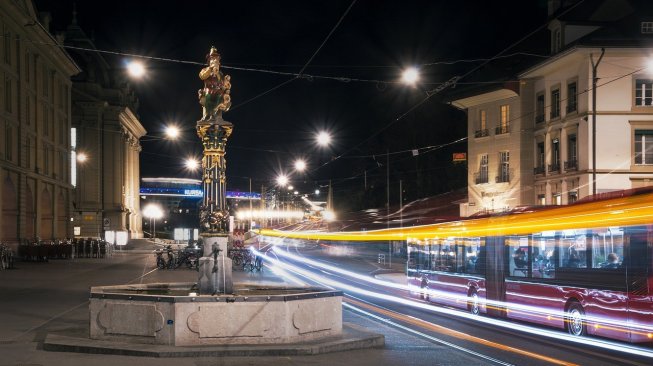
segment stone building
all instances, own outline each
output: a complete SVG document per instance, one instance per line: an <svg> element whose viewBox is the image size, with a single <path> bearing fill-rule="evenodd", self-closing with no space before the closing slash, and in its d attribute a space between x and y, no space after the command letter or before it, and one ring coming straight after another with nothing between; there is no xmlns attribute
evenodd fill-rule
<svg viewBox="0 0 653 366"><path fill-rule="evenodd" d="M74 11L72 23L61 35L66 45L76 47L68 50L83 71L72 78L72 127L76 138L73 155L85 157L85 162L78 159L74 170L76 178L73 202L73 214L77 236L90 237L104 237L103 231L128 231L131 238L142 237L142 220L140 206L140 168L139 157L141 149L139 139L147 133L137 117L138 100L127 82L122 68L114 69L99 52L79 49L96 49L95 45L77 24L76 14Z"/></svg>
<svg viewBox="0 0 653 366"><path fill-rule="evenodd" d="M528 205L556 205L572 203L592 194L652 185L653 179L653 67L650 50L653 45L653 3L636 0L604 0L576 5L576 1L549 1L551 57L517 73L519 88L495 87L490 90L478 90L453 100L451 104L468 112L469 160L468 200L461 205L461 215L466 216L479 212L496 211ZM596 67L597 88L593 90L593 63ZM596 133L594 138L592 122L596 116ZM596 108L593 108L593 92L596 96Z"/></svg>
<svg viewBox="0 0 653 366"><path fill-rule="evenodd" d="M64 238L72 235L71 214L71 199L72 191L70 165L71 146L70 133L71 114L70 110L71 90L70 77L81 71L70 56L59 47L56 39L50 33L48 16L39 19L31 0L17 1L4 1L0 3L0 29L3 35L0 39L0 204L1 210L0 241L16 245L23 239L39 238L44 239Z"/></svg>

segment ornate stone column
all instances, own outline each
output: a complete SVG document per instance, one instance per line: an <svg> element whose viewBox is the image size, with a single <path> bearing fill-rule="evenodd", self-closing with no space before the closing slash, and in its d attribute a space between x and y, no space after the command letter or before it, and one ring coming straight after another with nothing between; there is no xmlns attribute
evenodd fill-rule
<svg viewBox="0 0 653 366"><path fill-rule="evenodd" d="M200 209L200 220L201 236L204 243L204 257L200 258L199 279L200 293L206 294L227 293L233 293L232 274L232 261L227 255L229 215L226 199L226 161L225 157L227 141L233 130L233 124L222 119L222 112L228 110L230 106L230 77L222 74L219 69L220 63L220 56L213 46L207 56L208 66L200 70L200 79L204 81L204 88L199 91L200 103L203 107L203 118L197 122L196 129L203 146L202 170L203 200Z"/></svg>

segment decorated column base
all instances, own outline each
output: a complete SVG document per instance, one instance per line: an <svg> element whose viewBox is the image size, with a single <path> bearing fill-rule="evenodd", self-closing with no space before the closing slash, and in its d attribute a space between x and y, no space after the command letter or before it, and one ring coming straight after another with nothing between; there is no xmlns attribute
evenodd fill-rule
<svg viewBox="0 0 653 366"><path fill-rule="evenodd" d="M232 265L232 260L227 255L227 250L228 236L217 234L214 236L202 235L202 239L204 243L204 252L205 256L199 259L199 274L198 283L200 294L204 295L221 294L233 294ZM214 257L213 252L214 246L219 249L218 255Z"/></svg>

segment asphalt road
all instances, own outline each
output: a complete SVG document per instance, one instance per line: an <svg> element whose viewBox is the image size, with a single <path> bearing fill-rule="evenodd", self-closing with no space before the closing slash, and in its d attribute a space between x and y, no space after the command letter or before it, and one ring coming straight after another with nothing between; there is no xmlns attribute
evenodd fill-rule
<svg viewBox="0 0 653 366"><path fill-rule="evenodd" d="M301 243L298 247L292 245L292 241L285 241L290 245L279 246L273 251L268 251L267 255L302 271L310 271L312 280L331 285L344 291L346 307L366 312L367 317L374 318L398 329L409 331L423 339L427 339L436 344L445 342L452 347L459 347L465 352L489 364L505 363L519 365L575 364L582 365L649 365L653 363L653 348L641 348L651 356L639 356L626 352L629 344L603 340L613 345L617 349L609 349L575 343L565 340L553 339L520 331L520 327L529 324L506 322L507 328L482 323L473 319L462 318L456 314L439 314L436 309L452 310L434 305L435 310L430 310L431 304L404 291L369 283L364 279L356 278L336 272L343 269L370 276L376 273L376 277L388 279L405 284L405 277L399 273L378 275L385 266L378 263L379 249L365 249L362 245L352 244L348 246L310 243ZM564 337L566 332L531 325L537 331L558 333ZM425 305L424 309L397 302L407 298L414 303ZM396 257L392 269L396 272L402 270L403 265ZM310 263L309 259L335 267L334 269ZM381 298L377 294L389 296L394 299ZM284 253L288 253L295 258L288 258ZM297 273L298 277L308 278Z"/></svg>
<svg viewBox="0 0 653 366"><path fill-rule="evenodd" d="M200 358L166 359L54 352L42 351L42 343L48 333L80 337L88 337L88 294L91 286L137 283L172 282L191 282L196 280L197 272L185 269L175 270L155 270L155 255L146 252L154 247L150 244L142 242L137 245L130 244L127 251L117 252L111 257L102 259L85 258L70 260L52 260L47 263L17 262L17 269L0 271L0 366L75 365L194 365L198 366L221 365L353 365L488 365L488 360L461 349L450 346L379 321L370 316L346 308L343 312L344 321L354 323L386 336L386 346L381 349L369 349L302 357ZM271 282L279 284L286 282L267 267L260 273L246 273L239 271L234 272L234 280L241 283L254 282Z"/></svg>

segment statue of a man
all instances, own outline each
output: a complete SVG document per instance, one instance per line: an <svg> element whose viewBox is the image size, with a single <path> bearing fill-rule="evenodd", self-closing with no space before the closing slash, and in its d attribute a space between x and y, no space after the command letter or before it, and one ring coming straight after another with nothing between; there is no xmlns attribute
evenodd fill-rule
<svg viewBox="0 0 653 366"><path fill-rule="evenodd" d="M231 105L230 91L231 85L229 75L225 75L219 70L220 64L220 56L215 47L211 47L210 51L207 57L208 66L203 68L199 74L200 79L204 81L204 88L198 91L200 103L203 107L203 121L210 120L219 116L224 111L228 111Z"/></svg>

